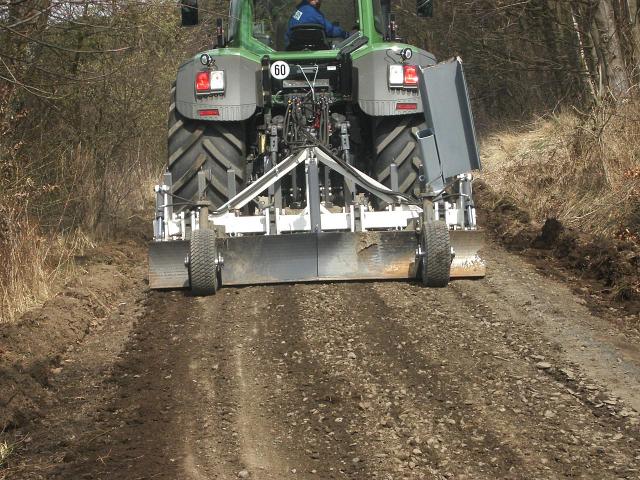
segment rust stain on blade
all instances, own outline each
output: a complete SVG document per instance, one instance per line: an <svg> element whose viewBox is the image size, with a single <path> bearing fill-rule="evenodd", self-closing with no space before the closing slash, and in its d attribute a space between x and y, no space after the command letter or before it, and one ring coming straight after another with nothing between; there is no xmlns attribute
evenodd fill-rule
<svg viewBox="0 0 640 480"><path fill-rule="evenodd" d="M416 237L415 232L381 231L377 232L323 232L318 235L319 241L318 263L319 279L326 280L355 280L378 279L394 279L409 278L413 275L412 268L415 262Z"/></svg>
<svg viewBox="0 0 640 480"><path fill-rule="evenodd" d="M358 236L357 254L359 254L365 250L373 246L378 245L379 241L379 235L373 232L363 232Z"/></svg>
<svg viewBox="0 0 640 480"><path fill-rule="evenodd" d="M401 260L392 262L385 266L384 270L382 274L384 278L410 278L413 276L412 272L415 271L415 259L399 259Z"/></svg>

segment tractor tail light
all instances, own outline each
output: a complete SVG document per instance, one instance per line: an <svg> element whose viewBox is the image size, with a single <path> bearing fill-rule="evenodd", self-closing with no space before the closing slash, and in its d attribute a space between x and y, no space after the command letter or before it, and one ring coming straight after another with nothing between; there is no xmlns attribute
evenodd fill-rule
<svg viewBox="0 0 640 480"><path fill-rule="evenodd" d="M195 87L197 93L209 93L211 88L210 73L209 71L201 71L196 74Z"/></svg>
<svg viewBox="0 0 640 480"><path fill-rule="evenodd" d="M414 65L404 65L404 86L411 88L417 88L418 84L418 67Z"/></svg>
<svg viewBox="0 0 640 480"><path fill-rule="evenodd" d="M198 110L198 114L200 117L204 117L219 116L219 110L217 109L206 109L202 110Z"/></svg>
<svg viewBox="0 0 640 480"><path fill-rule="evenodd" d="M417 110L417 103L397 103L396 106L396 110L398 111Z"/></svg>

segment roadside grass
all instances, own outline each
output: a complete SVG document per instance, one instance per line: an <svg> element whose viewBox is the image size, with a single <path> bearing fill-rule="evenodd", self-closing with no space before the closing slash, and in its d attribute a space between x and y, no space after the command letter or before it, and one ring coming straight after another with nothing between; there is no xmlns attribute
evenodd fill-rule
<svg viewBox="0 0 640 480"><path fill-rule="evenodd" d="M75 256L80 255L88 247L93 246L91 241L80 229L68 234L58 233L44 234L35 221L20 217L19 212L11 211L5 218L11 226L6 230L3 240L0 244L0 255L4 260L0 266L0 324L16 320L21 314L48 299L70 278L78 272L73 260Z"/></svg>
<svg viewBox="0 0 640 480"><path fill-rule="evenodd" d="M150 225L152 215L153 185L159 177L162 166L151 162L147 163L142 155L122 159L106 171L96 168L96 159L79 150L68 156L59 158L51 170L64 172L52 181L38 178L28 173L14 178L9 182L0 182L0 206L0 301L0 325L16 321L25 312L39 305L57 293L62 286L80 272L75 260L98 243L129 235L140 238L145 228Z"/></svg>
<svg viewBox="0 0 640 480"><path fill-rule="evenodd" d="M0 441L0 469L6 466L9 459L13 453L15 448L13 444L11 444L6 441Z"/></svg>
<svg viewBox="0 0 640 480"><path fill-rule="evenodd" d="M500 131L485 139L481 149L484 171L478 176L487 188L478 191L488 216L485 221L503 243L517 249L526 249L536 245L547 250L547 255L554 256L566 267L601 282L601 294L616 301L628 299L627 309L635 313L640 305L640 99L629 100L616 108L605 105L596 108L588 114L575 111L538 120L526 131Z"/></svg>
<svg viewBox="0 0 640 480"><path fill-rule="evenodd" d="M502 131L488 137L482 144L483 173L481 177L496 193L513 198L517 205L531 213L534 219L542 222L548 218L555 218L564 225L590 235L600 235L636 241L640 238L640 101L634 99L616 108L605 105L597 107L590 113L574 111L539 120L527 131Z"/></svg>

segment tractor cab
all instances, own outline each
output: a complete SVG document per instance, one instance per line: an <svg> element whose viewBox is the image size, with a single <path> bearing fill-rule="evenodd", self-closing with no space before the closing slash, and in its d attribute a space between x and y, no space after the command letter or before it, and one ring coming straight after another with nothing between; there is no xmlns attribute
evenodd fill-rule
<svg viewBox="0 0 640 480"><path fill-rule="evenodd" d="M255 0L253 4L253 25L252 29L253 37L271 48L278 51L325 50L332 49L346 37L335 32L356 32L359 28L358 0L323 0L319 9L309 4L300 9L300 0ZM321 22L327 22L332 30L328 30Z"/></svg>
<svg viewBox="0 0 640 480"><path fill-rule="evenodd" d="M231 0L226 36L221 34L222 19L218 20L219 30L218 47L225 46L243 48L253 51L257 54L268 54L273 52L339 50L355 38L363 37L375 42L398 41L394 16L392 12L392 0L323 0L317 9L328 22L344 31L348 35L332 37L325 27L316 21L289 26L289 21L298 11L302 0ZM198 0L182 0L182 22L184 26L198 25ZM432 0L417 0L416 12L417 16L432 16Z"/></svg>

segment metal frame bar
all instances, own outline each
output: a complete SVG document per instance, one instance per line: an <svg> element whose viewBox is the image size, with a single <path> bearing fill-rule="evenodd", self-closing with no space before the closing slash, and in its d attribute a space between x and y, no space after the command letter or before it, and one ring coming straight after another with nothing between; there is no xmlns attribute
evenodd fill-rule
<svg viewBox="0 0 640 480"><path fill-rule="evenodd" d="M165 188L163 189L164 193L164 216L165 222L173 217L173 203L171 195L172 177L172 172L166 172L163 176L163 181ZM165 240L170 240L170 233L169 228L165 227L162 232Z"/></svg>
<svg viewBox="0 0 640 480"><path fill-rule="evenodd" d="M308 160L306 169L307 181L307 190L308 206L311 223L311 232L318 232L322 231L320 194L319 179L319 171L317 159L312 154Z"/></svg>
<svg viewBox="0 0 640 480"><path fill-rule="evenodd" d="M382 192L387 192L392 193L392 190L360 171L356 169L361 178L356 177L346 170L334 160L320 149L316 147L311 147L313 148L318 160L347 179L362 187L370 193L390 204L395 204L399 201L396 197ZM375 186L379 191L371 190L366 183Z"/></svg>
<svg viewBox="0 0 640 480"><path fill-rule="evenodd" d="M359 178L345 169L327 154L317 147L308 147L295 154L291 155L273 167L261 177L232 198L212 214L217 215L222 214L228 211L242 208L264 191L278 183L285 175L294 170L296 166L304 162L310 163L311 159L314 159L340 174L348 181L358 185L389 204L396 204L399 200L393 195L389 195L383 192L393 193L392 190L364 173L354 168L358 172ZM307 182L314 183L318 188L311 190L319 192L317 163L313 174L307 168ZM373 185L377 190L370 189L369 185ZM313 179L309 180L311 175Z"/></svg>
<svg viewBox="0 0 640 480"><path fill-rule="evenodd" d="M294 169L298 165L306 161L309 157L308 149L304 149L296 154L291 155L278 164L273 167L255 182L254 182L244 189L213 213L215 215L223 214L230 210L240 209L249 203L261 193L266 190L277 182Z"/></svg>
<svg viewBox="0 0 640 480"><path fill-rule="evenodd" d="M218 210L207 212L207 203L201 203L200 209L191 212L191 229L206 228L212 225L224 228L227 233L232 236L247 234L278 234L286 232L306 232L339 231L403 230L409 227L410 220L418 218L424 208L430 210L434 219L442 219L454 230L475 229L475 209L468 199L459 198L452 204L445 202L443 206L436 202L424 207L400 204L392 191L397 190L398 168L395 164L390 165L392 190L357 169L348 169L318 147L309 146L291 155L267 171L264 175L235 195ZM266 209L255 215L241 215L239 210L267 190L273 190L285 176L295 175L296 168L305 162L306 200L307 206L302 213L287 213L276 204L274 212ZM365 206L349 204L339 213L331 212L323 206L318 176L332 169L342 175L345 183L358 184L390 205L384 211L368 210ZM161 200L161 192L167 192L164 196L164 205L157 205L156 240L188 239L187 217L174 218L169 196L171 177L167 174L164 179L165 184L158 187L158 204ZM198 172L198 190L202 197L209 181L210 171ZM466 193L471 192L470 175L460 175L458 188ZM235 173L230 169L227 173L227 182L230 193L235 193ZM321 163L325 168L319 169Z"/></svg>

